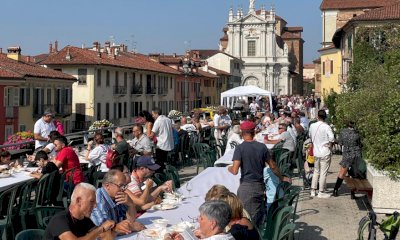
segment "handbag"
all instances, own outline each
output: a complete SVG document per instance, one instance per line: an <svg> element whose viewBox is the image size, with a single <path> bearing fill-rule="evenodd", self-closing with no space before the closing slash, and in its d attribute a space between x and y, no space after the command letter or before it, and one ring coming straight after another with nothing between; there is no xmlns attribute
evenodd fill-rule
<svg viewBox="0 0 400 240"><path fill-rule="evenodd" d="M311 164L314 164L315 160L313 152L313 146L312 142L308 144L307 155L306 161Z"/></svg>

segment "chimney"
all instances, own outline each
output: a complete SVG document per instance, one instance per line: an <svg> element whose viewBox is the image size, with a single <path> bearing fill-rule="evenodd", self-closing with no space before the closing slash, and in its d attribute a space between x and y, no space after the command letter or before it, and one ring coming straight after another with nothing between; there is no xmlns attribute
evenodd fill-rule
<svg viewBox="0 0 400 240"><path fill-rule="evenodd" d="M11 59L13 59L19 61L21 60L21 49L18 45L17 47L10 47L6 50L8 51L7 57Z"/></svg>
<svg viewBox="0 0 400 240"><path fill-rule="evenodd" d="M27 63L31 62L31 57L30 56L26 56L26 62L29 62Z"/></svg>
<svg viewBox="0 0 400 240"><path fill-rule="evenodd" d="M72 55L71 57L70 50L71 49L67 48L67 52L65 58L67 61L71 61Z"/></svg>
<svg viewBox="0 0 400 240"><path fill-rule="evenodd" d="M106 41L104 47L104 51L106 54L110 54L110 42L108 41Z"/></svg>
<svg viewBox="0 0 400 240"><path fill-rule="evenodd" d="M54 44L54 52L58 52L58 41L56 40Z"/></svg>
<svg viewBox="0 0 400 240"><path fill-rule="evenodd" d="M208 63L209 62L205 61L204 70L206 72L208 72Z"/></svg>
<svg viewBox="0 0 400 240"><path fill-rule="evenodd" d="M176 53L173 53L173 57L176 58Z"/></svg>
<svg viewBox="0 0 400 240"><path fill-rule="evenodd" d="M97 42L93 42L93 49L91 50L98 51L99 51L99 42L95 41Z"/></svg>
<svg viewBox="0 0 400 240"><path fill-rule="evenodd" d="M52 43L49 43L49 53L50 55L53 51Z"/></svg>

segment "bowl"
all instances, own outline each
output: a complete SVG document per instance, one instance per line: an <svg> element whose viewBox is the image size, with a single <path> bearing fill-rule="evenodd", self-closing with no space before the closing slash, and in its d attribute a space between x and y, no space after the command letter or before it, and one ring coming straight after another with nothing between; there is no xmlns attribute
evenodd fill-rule
<svg viewBox="0 0 400 240"><path fill-rule="evenodd" d="M154 225L154 226L159 227L166 227L168 224L168 220L166 219L156 219L152 221Z"/></svg>

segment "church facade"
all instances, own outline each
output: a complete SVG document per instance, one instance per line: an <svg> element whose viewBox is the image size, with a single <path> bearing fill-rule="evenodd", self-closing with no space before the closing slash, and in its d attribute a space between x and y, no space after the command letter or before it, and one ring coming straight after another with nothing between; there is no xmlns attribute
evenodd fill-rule
<svg viewBox="0 0 400 240"><path fill-rule="evenodd" d="M300 71L296 72L296 64L302 63L302 48L300 56L295 57L296 62L290 61L294 58L290 55L295 53L294 49L288 46L283 37L286 30L291 31L291 29L286 27L286 22L281 18L275 14L275 10L266 11L263 6L260 10L256 11L254 5L254 0L250 0L249 12L244 16L243 10L239 8L235 16L232 7L229 11L228 23L224 29L225 36L220 39L220 50L224 51L229 54L244 61L242 72L242 85L254 85L278 95L302 94L302 86L297 86L302 84L302 72L300 73L301 66L297 67ZM299 83L296 77L301 73L301 82ZM295 28L301 32L302 28ZM301 56L301 62L298 60ZM301 34L300 37L302 44Z"/></svg>

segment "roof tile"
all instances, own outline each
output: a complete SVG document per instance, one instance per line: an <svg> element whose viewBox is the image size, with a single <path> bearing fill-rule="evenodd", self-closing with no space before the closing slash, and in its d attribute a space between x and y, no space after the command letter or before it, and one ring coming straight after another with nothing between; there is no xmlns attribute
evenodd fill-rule
<svg viewBox="0 0 400 240"><path fill-rule="evenodd" d="M359 9L372 8L376 8L391 5L395 3L399 2L399 0L323 0L323 1L320 6L321 11L322 10L345 9Z"/></svg>

